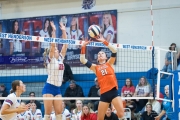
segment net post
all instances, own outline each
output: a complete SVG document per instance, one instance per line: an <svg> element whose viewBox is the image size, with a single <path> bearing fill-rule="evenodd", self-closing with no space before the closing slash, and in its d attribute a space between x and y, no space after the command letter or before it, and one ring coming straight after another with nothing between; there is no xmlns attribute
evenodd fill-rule
<svg viewBox="0 0 180 120"><path fill-rule="evenodd" d="M153 72L152 77L152 83L153 87L152 85L153 92L153 96L155 100L155 85L154 78L155 80L154 75L154 56L155 58L154 49L154 45L152 48L152 74Z"/></svg>
<svg viewBox="0 0 180 120"><path fill-rule="evenodd" d="M160 73L161 75L160 66L160 61L161 63L160 58L160 49L157 48L157 66L158 70L157 79L157 89L156 93L157 91L156 96L157 100L159 98L160 88Z"/></svg>

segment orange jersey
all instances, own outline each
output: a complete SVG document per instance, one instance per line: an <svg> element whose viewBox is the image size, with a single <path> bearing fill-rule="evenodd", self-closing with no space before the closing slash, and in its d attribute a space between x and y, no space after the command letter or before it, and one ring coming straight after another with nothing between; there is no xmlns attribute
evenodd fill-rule
<svg viewBox="0 0 180 120"><path fill-rule="evenodd" d="M115 87L116 87L117 90L118 88L117 80L115 75L114 70L110 64L106 62L105 64L97 65L96 68L96 74L98 81L98 83L100 87L100 94L102 94L110 90Z"/></svg>

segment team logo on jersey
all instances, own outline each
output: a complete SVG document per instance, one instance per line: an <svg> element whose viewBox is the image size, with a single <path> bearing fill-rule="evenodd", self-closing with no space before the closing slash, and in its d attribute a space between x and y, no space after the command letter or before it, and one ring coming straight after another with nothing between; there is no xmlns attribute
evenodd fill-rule
<svg viewBox="0 0 180 120"><path fill-rule="evenodd" d="M90 9L95 6L96 0L83 0L82 8L86 10L86 9Z"/></svg>

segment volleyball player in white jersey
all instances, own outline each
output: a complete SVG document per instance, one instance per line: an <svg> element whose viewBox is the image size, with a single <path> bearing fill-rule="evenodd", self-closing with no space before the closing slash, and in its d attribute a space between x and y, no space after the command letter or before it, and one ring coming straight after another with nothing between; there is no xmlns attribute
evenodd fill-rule
<svg viewBox="0 0 180 120"><path fill-rule="evenodd" d="M70 111L65 108L66 107L64 101L62 101L62 120L70 120L71 116L70 112L68 112ZM54 108L51 114L51 120L56 120L55 117Z"/></svg>
<svg viewBox="0 0 180 120"><path fill-rule="evenodd" d="M66 54L67 49L67 45L65 44L63 45L60 54L57 47L55 43L51 43L50 48L50 50L46 50L44 54L44 57L48 57L45 62L48 64L46 66L48 75L47 81L43 89L42 94L43 92L43 97L61 97L61 94L60 87L62 83L63 79L64 66L63 61ZM46 120L50 120L50 116L52 111L52 105L54 108L56 116L56 120L61 120L62 118L62 100L44 100L45 115L44 118ZM60 28L62 31L62 38L66 39L67 38L66 34L66 30L64 25L62 24L64 23L60 23ZM56 34L56 28L53 22L50 22L50 24L53 30L52 33L52 37L54 38L56 37L55 32Z"/></svg>
<svg viewBox="0 0 180 120"><path fill-rule="evenodd" d="M0 112L1 114L0 113L0 118L3 120L15 120L17 116L17 114L22 113L20 112L24 112L28 110L28 105L24 106L26 105L20 105L21 100L18 98L16 97L20 97L20 95L26 91L26 88L22 81L18 80L16 80L12 82L12 87L11 94L8 95L3 104Z"/></svg>
<svg viewBox="0 0 180 120"><path fill-rule="evenodd" d="M63 119L61 120L70 120L71 115L69 111L69 110L66 109L66 106L63 100L62 105L62 111Z"/></svg>
<svg viewBox="0 0 180 120"><path fill-rule="evenodd" d="M50 21L47 17L44 22L44 27L41 31L40 29L39 35L42 37L50 37L51 35L52 29L50 25ZM39 46L40 54L42 55L45 49L50 47L50 44L46 42L41 42L43 43L39 42Z"/></svg>
<svg viewBox="0 0 180 120"><path fill-rule="evenodd" d="M31 109L29 111L28 117L32 120L42 120L42 113L40 109L36 109L36 107L37 107L35 103L31 103Z"/></svg>
<svg viewBox="0 0 180 120"><path fill-rule="evenodd" d="M30 118L30 114L28 110L27 111L20 113L17 115L17 120L29 120ZM20 102L22 103L19 105L24 106L26 105L25 102Z"/></svg>
<svg viewBox="0 0 180 120"><path fill-rule="evenodd" d="M78 18L77 17L73 17L71 21L71 25L69 29L68 27L67 30L66 29L68 39L81 40L83 39L82 31L79 29L78 20ZM69 45L68 48L69 49L77 50L77 49L81 47L78 45Z"/></svg>
<svg viewBox="0 0 180 120"><path fill-rule="evenodd" d="M114 30L112 20L111 14L105 14L104 13L103 18L102 33L104 38L110 43L113 43L114 35Z"/></svg>

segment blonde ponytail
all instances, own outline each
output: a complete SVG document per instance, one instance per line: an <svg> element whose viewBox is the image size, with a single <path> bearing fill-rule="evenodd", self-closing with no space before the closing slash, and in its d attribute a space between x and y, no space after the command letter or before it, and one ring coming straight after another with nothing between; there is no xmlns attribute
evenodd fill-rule
<svg viewBox="0 0 180 120"><path fill-rule="evenodd" d="M49 48L45 48L43 55L44 64L45 68L47 68L47 64L46 61L48 58L49 52Z"/></svg>

